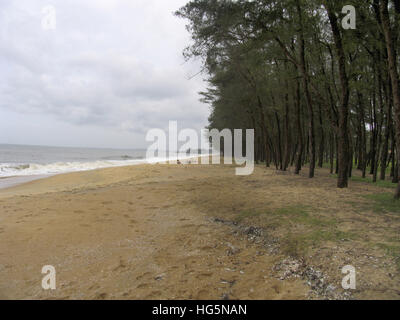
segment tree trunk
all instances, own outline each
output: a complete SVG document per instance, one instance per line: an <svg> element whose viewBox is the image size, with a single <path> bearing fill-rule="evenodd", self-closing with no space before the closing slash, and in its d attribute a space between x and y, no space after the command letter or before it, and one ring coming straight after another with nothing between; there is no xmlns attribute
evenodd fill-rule
<svg viewBox="0 0 400 320"><path fill-rule="evenodd" d="M305 54L305 42L303 32L303 21L301 8L299 0L297 2L297 8L299 17L300 29L299 36L300 40L299 45L300 57L300 61L299 65L302 76L303 82L303 89L305 93L309 114L309 158L310 163L309 178L314 178L315 174L316 154L315 132L314 123L314 114L313 103L310 92L309 87L306 65Z"/></svg>
<svg viewBox="0 0 400 320"><path fill-rule="evenodd" d="M348 105L350 96L348 78L346 72L346 64L345 55L342 43L342 40L337 20L336 14L331 6L331 0L329 3L324 5L327 10L329 19L332 30L333 36L338 57L339 75L341 86L341 103L339 108L338 149L339 172L338 173L338 188L344 188L348 187L349 171L349 147L348 124L349 110Z"/></svg>
<svg viewBox="0 0 400 320"><path fill-rule="evenodd" d="M397 152L397 164L399 163L400 157L400 94L399 75L397 69L397 56L394 44L393 38L388 9L388 0L381 0L380 5L380 12L381 18L386 44L388 56L389 73L391 78L393 98L395 121L395 129ZM400 183L399 181L395 194L395 199L400 199ZM396 170L398 171L398 167Z"/></svg>
<svg viewBox="0 0 400 320"><path fill-rule="evenodd" d="M320 105L319 106L319 122L320 128L319 132L320 138L319 136L320 141L319 146L319 164L318 164L320 168L323 168L324 158L325 137L324 134L323 122L322 113L322 109Z"/></svg>
<svg viewBox="0 0 400 320"><path fill-rule="evenodd" d="M286 89L285 100L285 154L284 159L283 170L286 171L289 165L291 152L290 151L291 147L290 138L290 128L289 107L289 87L287 79L285 82Z"/></svg>
<svg viewBox="0 0 400 320"><path fill-rule="evenodd" d="M301 121L301 107L300 86L299 81L297 81L296 86L296 97L295 101L296 111L296 125L298 141L297 146L296 153L295 174L299 174L302 168L303 145L303 131Z"/></svg>

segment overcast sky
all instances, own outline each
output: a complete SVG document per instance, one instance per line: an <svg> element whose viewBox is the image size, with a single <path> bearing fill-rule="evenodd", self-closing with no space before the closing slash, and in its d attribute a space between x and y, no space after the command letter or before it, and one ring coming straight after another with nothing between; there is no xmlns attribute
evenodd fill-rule
<svg viewBox="0 0 400 320"><path fill-rule="evenodd" d="M205 85L200 75L189 81L189 77L200 71L200 65L195 62L185 63L181 52L190 42L190 37L185 28L185 21L173 16L173 12L185 4L186 0L28 0L0 0L0 143L91 147L146 148L145 135L150 128L167 128L169 120L177 120L180 127L199 130L207 125L209 107L199 102L198 91L204 90ZM54 30L48 11L43 9L51 5L56 11L56 25Z"/></svg>

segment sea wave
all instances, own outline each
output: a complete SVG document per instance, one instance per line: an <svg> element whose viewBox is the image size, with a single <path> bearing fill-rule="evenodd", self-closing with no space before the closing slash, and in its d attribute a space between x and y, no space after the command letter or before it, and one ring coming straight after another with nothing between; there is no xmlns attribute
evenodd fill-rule
<svg viewBox="0 0 400 320"><path fill-rule="evenodd" d="M23 176L37 175L54 174L78 171L85 171L117 166L120 166L137 164L138 161L113 161L108 161L80 162L60 162L45 164L37 164L33 163L27 164L12 164L6 163L0 164L0 177Z"/></svg>
<svg viewBox="0 0 400 320"><path fill-rule="evenodd" d="M102 160L90 162L60 162L44 164L28 163L21 163L17 164L7 163L0 163L0 177L28 176L37 175L47 175L71 172L83 171L87 171L105 168L126 166L144 164L149 164L160 163L168 161L168 158L154 158L152 159L107 160ZM195 156L182 156L178 159L184 160Z"/></svg>

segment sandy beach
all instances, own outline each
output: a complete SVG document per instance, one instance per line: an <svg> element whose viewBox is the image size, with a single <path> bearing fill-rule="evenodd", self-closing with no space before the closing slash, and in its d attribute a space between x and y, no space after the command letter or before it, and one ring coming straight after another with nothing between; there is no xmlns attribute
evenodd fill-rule
<svg viewBox="0 0 400 320"><path fill-rule="evenodd" d="M2 298L11 299L194 299L220 299L226 296L243 299L270 298L305 298L307 287L300 281L282 283L269 277L267 273L277 258L258 254L256 246L247 247L231 235L228 229L210 222L208 216L196 208L193 197L199 197L204 187L210 186L218 169L196 167L188 168L158 165L117 168L61 175L1 191L0 264L0 293ZM52 265L57 269L58 290L46 293L41 287L41 270L44 265ZM230 248L236 248L241 253L229 255Z"/></svg>
<svg viewBox="0 0 400 320"><path fill-rule="evenodd" d="M252 176L241 177L235 176L233 166L171 165L158 164L115 168L58 175L0 191L0 299L282 299L335 298L351 297L340 289L341 278L340 267L351 262L358 266L360 274L359 286L352 296L356 298L399 298L399 275L393 258L380 249L365 245L362 239L349 236L354 231L364 227L365 238L370 232L375 239L398 229L400 224L398 217L373 216L364 210L358 214L346 200L359 199L361 194L377 192L378 187L354 184L350 191L334 189L335 180L324 175L311 181L304 176L297 177L258 166ZM306 251L293 252L292 243L287 240L311 227L315 228L333 228L342 232L338 238L324 238L319 242L311 242ZM319 209L314 220L303 214L292 216L292 212L276 211L269 216L257 212L261 209L291 208L300 201L305 207L310 202ZM55 266L57 273L57 290L47 292L41 288L42 268L45 264ZM329 224L325 216L334 213L338 222ZM381 229L375 229L378 221Z"/></svg>

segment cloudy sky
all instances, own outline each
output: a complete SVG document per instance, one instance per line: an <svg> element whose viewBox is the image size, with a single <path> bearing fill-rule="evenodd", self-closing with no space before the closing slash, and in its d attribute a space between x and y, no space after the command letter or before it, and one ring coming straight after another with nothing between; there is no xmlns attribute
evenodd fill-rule
<svg viewBox="0 0 400 320"><path fill-rule="evenodd" d="M181 52L190 42L190 37L185 28L185 21L174 17L172 13L185 4L187 0L17 0L1 0L0 8L0 143L90 147L142 148L148 145L145 141L146 132L152 128L167 128L169 120L177 120L181 128L192 128L199 130L207 124L209 107L199 102L198 91L203 90L205 85L201 76L188 80L201 69L198 62L185 63ZM52 7L56 14L55 25L51 13Z"/></svg>

